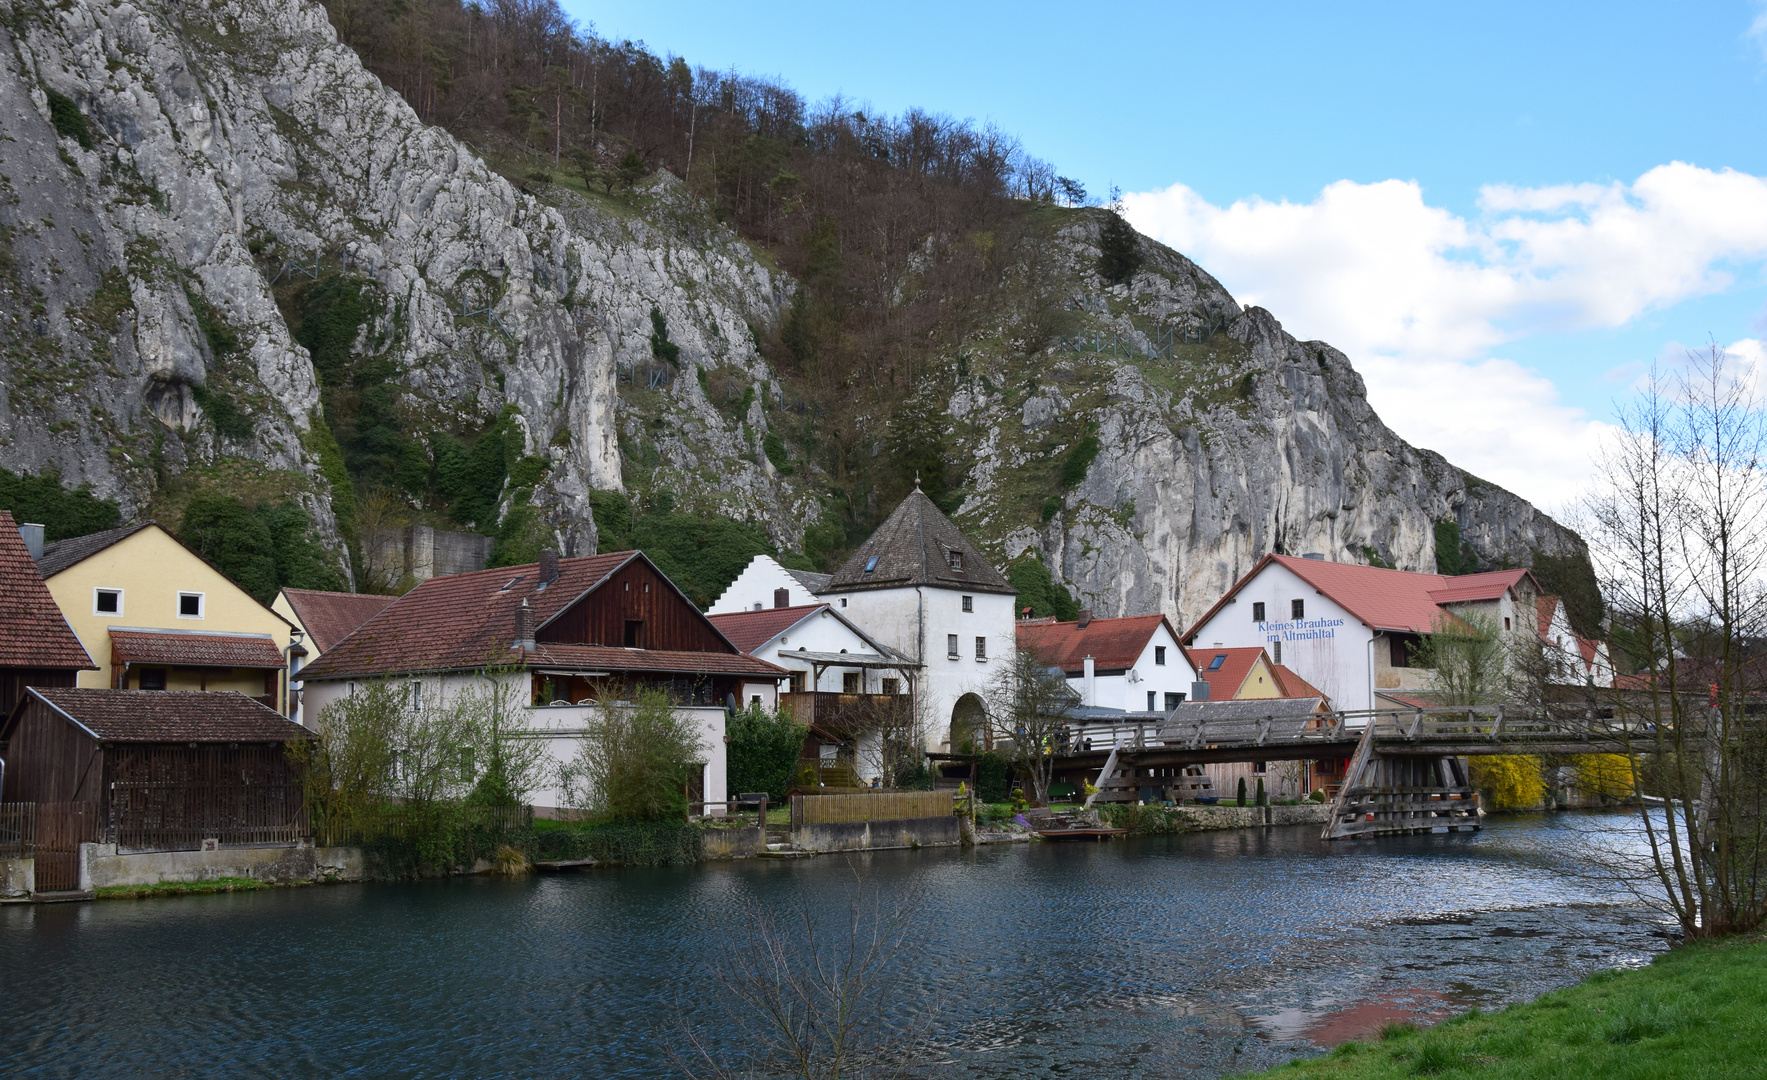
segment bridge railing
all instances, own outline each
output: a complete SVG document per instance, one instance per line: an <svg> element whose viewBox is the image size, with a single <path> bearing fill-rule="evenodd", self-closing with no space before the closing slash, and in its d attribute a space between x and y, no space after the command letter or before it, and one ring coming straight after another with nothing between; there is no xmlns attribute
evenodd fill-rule
<svg viewBox="0 0 1767 1080"><path fill-rule="evenodd" d="M1230 748L1317 743L1343 743L1359 740L1372 724L1375 742L1618 742L1645 729L1636 722L1598 718L1583 710L1548 710L1515 706L1437 706L1407 709L1347 710L1301 715L1272 712L1221 718L1076 724L1054 748L1059 755L1117 750Z"/></svg>

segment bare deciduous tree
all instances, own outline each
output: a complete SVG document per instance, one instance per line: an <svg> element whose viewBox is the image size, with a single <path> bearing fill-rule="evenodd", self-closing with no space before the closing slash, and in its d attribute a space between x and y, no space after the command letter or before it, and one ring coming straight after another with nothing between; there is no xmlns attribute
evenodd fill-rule
<svg viewBox="0 0 1767 1080"><path fill-rule="evenodd" d="M1032 800L1035 805L1047 805L1058 740L1064 728L1070 724L1069 710L1079 701L1059 669L1053 669L1028 650L1016 650L1010 662L998 672L990 682L986 696L987 720L995 747L1005 750L1019 772L1030 778L1033 788Z"/></svg>
<svg viewBox="0 0 1767 1080"><path fill-rule="evenodd" d="M1587 526L1616 622L1644 669L1608 695L1616 731L1631 744L1648 857L1644 864L1656 894L1690 939L1750 930L1767 918L1767 836L1767 732L1761 714L1763 684L1747 660L1747 648L1767 627L1762 575L1767 566L1767 478L1762 471L1767 430L1752 370L1744 370L1715 345L1689 357L1683 370L1668 377L1655 371L1602 458L1598 489L1586 507Z"/></svg>
<svg viewBox="0 0 1767 1080"><path fill-rule="evenodd" d="M925 1059L926 1033L936 1007L905 1008L900 990L906 967L905 947L917 937L913 917L920 904L918 892L890 902L856 878L845 912L830 914L827 907L802 898L781 911L751 901L735 924L748 928L724 953L714 979L723 992L726 1025L749 1036L741 1045L731 1045L692 1023L682 1022L683 1047L674 1052L677 1066L692 1080L734 1080L738 1078L787 1076L809 1080L906 1076Z"/></svg>

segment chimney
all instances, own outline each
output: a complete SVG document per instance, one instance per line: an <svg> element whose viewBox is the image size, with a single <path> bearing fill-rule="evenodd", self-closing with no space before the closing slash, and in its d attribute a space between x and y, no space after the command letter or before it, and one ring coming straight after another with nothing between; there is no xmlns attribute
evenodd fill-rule
<svg viewBox="0 0 1767 1080"><path fill-rule="evenodd" d="M1095 672L1095 658L1091 655L1086 655L1083 660L1083 675L1084 681L1083 704L1089 706L1096 705L1095 691L1096 687Z"/></svg>
<svg viewBox="0 0 1767 1080"><path fill-rule="evenodd" d="M790 606L789 595L789 590L784 588L774 589L774 608L785 608Z"/></svg>
<svg viewBox="0 0 1767 1080"><path fill-rule="evenodd" d="M538 566L538 584L547 585L559 578L559 556L556 550L550 549L544 549L540 554Z"/></svg>
<svg viewBox="0 0 1767 1080"><path fill-rule="evenodd" d="M1080 610L1078 618L1078 628L1083 629L1087 628L1093 617L1092 609L1088 607Z"/></svg>
<svg viewBox="0 0 1767 1080"><path fill-rule="evenodd" d="M18 526L20 535L32 559L39 560L43 557L44 549L44 525L35 523L25 523Z"/></svg>
<svg viewBox="0 0 1767 1080"><path fill-rule="evenodd" d="M514 648L531 651L536 647L535 636L534 611L525 597L516 610L515 619L515 635Z"/></svg>
<svg viewBox="0 0 1767 1080"><path fill-rule="evenodd" d="M1190 700L1194 702L1206 701L1210 700L1210 688L1208 682L1199 680L1192 683L1191 689Z"/></svg>

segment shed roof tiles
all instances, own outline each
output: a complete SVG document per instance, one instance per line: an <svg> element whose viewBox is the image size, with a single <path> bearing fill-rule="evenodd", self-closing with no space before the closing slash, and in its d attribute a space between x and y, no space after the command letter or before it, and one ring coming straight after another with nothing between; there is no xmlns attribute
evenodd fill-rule
<svg viewBox="0 0 1767 1080"><path fill-rule="evenodd" d="M838 592L920 585L960 590L1012 594L1017 591L981 554L928 496L916 488L832 576L825 591Z"/></svg>
<svg viewBox="0 0 1767 1080"><path fill-rule="evenodd" d="M751 653L798 624L829 608L828 604L815 604L768 608L758 610L709 615L709 620L742 652Z"/></svg>
<svg viewBox="0 0 1767 1080"><path fill-rule="evenodd" d="M307 730L260 703L237 692L151 691L108 689L30 688L28 692L102 741L148 743L182 742L285 742L311 736Z"/></svg>
<svg viewBox="0 0 1767 1080"><path fill-rule="evenodd" d="M282 591L309 638L320 653L328 650L350 633L376 615L396 598L390 596L289 588Z"/></svg>
<svg viewBox="0 0 1767 1080"><path fill-rule="evenodd" d="M96 666L62 614L31 557L10 512L0 510L0 667L72 670L92 670Z"/></svg>
<svg viewBox="0 0 1767 1080"><path fill-rule="evenodd" d="M122 663L175 666L271 669L285 667L286 660L273 639L267 635L153 630L135 630L112 627L109 633L116 659Z"/></svg>

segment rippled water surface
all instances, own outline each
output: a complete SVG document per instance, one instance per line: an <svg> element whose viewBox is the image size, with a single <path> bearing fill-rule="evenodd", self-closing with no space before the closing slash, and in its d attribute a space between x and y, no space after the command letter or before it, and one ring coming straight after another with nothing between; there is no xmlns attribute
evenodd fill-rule
<svg viewBox="0 0 1767 1080"><path fill-rule="evenodd" d="M749 901L776 904L805 896L825 912L846 909L856 873L886 896L918 893L913 969L898 998L906 1011L936 999L942 1076L1210 1077L1281 1062L1408 1015L1428 1019L1532 996L1605 967L1643 962L1664 946L1659 919L1589 872L1590 832L1625 826L1619 816L1573 815L1492 819L1483 832L1326 844L1307 828L1153 838L1093 846L1044 844L650 870L606 871L566 877L329 887L161 900L0 908L0 1076L550 1077L675 1075L667 1050L682 1015L717 1037L738 1038L702 1002L716 988L715 969Z"/></svg>

